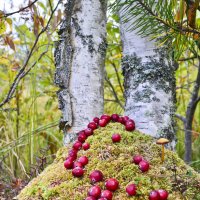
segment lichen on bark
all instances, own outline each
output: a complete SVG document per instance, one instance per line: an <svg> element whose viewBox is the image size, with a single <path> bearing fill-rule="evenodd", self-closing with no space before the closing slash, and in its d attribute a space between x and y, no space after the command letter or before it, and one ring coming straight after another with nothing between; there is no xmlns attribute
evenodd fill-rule
<svg viewBox="0 0 200 200"><path fill-rule="evenodd" d="M75 0L68 0L66 4L65 5L65 11L64 9L65 16L60 27L59 32L58 30L59 39L56 43L56 46L54 54L56 70L55 73L55 77L54 81L55 83L60 89L57 94L58 95L59 107L62 112L62 116L60 122L60 129L64 130L67 126L71 126L72 124L72 112L70 94L68 88L69 90L69 84L71 68L72 64L73 52L73 47L71 39L71 19L72 17Z"/></svg>
<svg viewBox="0 0 200 200"><path fill-rule="evenodd" d="M132 111L132 118L135 112L138 113L143 109L141 116L143 116L143 120L148 122L150 118L157 127L157 132L155 128L155 137L166 137L171 140L175 141L175 127L174 116L176 108L175 75L175 69L169 56L167 56L167 52L165 48L158 49L154 49L155 53L150 56L146 56L145 61L135 53L131 55L124 55L122 62L122 67L124 78L124 83L126 104L125 109L126 107L130 115ZM166 119L163 117L166 116Z"/></svg>

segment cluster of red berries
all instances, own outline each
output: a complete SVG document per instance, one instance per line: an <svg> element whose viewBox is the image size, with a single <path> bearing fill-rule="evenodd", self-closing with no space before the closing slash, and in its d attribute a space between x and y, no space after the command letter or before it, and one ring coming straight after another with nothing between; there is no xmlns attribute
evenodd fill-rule
<svg viewBox="0 0 200 200"><path fill-rule="evenodd" d="M105 114L100 117L101 118L95 117L88 125L86 129L79 132L77 140L73 145L72 149L70 150L66 159L63 166L67 169L72 169L72 173L74 177L82 177L84 174L84 167L88 164L89 160L87 156L82 156L77 159L78 151L82 149L86 151L90 148L90 143L85 142L87 138L93 134L95 129L99 127L105 127L110 121L114 122L118 122L124 125L127 131L131 131L135 130L135 124L133 120L126 116L123 117L116 114L110 116ZM90 188L88 192L88 197L84 200L112 200L113 195L112 192L116 191L119 187L119 182L114 178L109 178L105 183L106 190L102 190L98 185L94 185ZM149 194L149 200L167 200L168 195L167 191L161 189L153 191ZM133 157L133 163L137 164L142 172L145 172L149 170L149 165L148 161L144 160L142 156L138 155ZM92 184L94 184L103 180L103 173L98 170L94 170L89 177ZM135 196L137 193L137 186L134 184L129 184L126 188L126 192L128 196ZM121 134L116 133L112 135L112 139L113 143L120 142L121 138Z"/></svg>
<svg viewBox="0 0 200 200"><path fill-rule="evenodd" d="M100 186L96 185L92 186L89 190L88 193L88 197L84 200L97 200L95 199L102 200L112 200L113 195L112 191L113 192L117 190L119 186L119 182L115 179L113 178L109 178L111 179L106 180L105 184L106 190L101 190ZM103 180L103 175L101 171L97 170L94 170L90 175L90 181L91 179L92 183L95 183Z"/></svg>

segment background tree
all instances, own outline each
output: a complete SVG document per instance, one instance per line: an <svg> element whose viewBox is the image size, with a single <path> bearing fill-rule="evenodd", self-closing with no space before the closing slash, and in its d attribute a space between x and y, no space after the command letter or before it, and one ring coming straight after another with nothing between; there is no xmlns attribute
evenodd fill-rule
<svg viewBox="0 0 200 200"><path fill-rule="evenodd" d="M122 66L124 78L125 98L125 114L134 119L136 123L136 127L143 132L158 138L163 137L167 138L174 142L175 138L175 126L174 122L175 106L175 79L174 75L175 69L172 63L172 59L167 55L165 47L161 48L156 47L155 41L151 41L148 37L143 38L137 34L138 29L127 30L132 24L136 23L137 19L141 17L141 14L138 15L125 22L123 19L124 12L123 7L119 10L119 14L121 17L121 23L120 25L121 37L123 45L123 55ZM133 4L125 11L128 12L134 8L135 4Z"/></svg>
<svg viewBox="0 0 200 200"><path fill-rule="evenodd" d="M130 23L129 30L138 30L137 33L144 37L149 37L152 39L160 38L158 42L161 46L167 44L169 48L168 52L174 54L174 58L178 61L180 57L185 56L185 53L192 55L192 58L197 58L199 50L199 38L200 32L198 28L198 18L196 13L199 8L199 1L157 1L153 0L149 1L143 0L131 0L123 2L117 0L114 5L124 9L124 22ZM192 152L192 124L194 116L196 106L199 101L198 92L199 94L199 73L197 71L197 76L192 94L191 95L190 101L187 107L186 118L179 115L176 116L184 122L185 138L185 161L190 163ZM132 21L133 17L137 20ZM184 59L188 61L188 58Z"/></svg>

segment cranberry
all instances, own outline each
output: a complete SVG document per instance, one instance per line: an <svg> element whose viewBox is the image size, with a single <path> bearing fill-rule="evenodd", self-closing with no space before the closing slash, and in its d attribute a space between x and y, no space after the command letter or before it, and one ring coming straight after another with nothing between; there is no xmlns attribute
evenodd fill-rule
<svg viewBox="0 0 200 200"><path fill-rule="evenodd" d="M89 177L91 181L91 182L95 183L103 180L103 176L102 172L98 170L94 170L93 173L92 171Z"/></svg>
<svg viewBox="0 0 200 200"><path fill-rule="evenodd" d="M125 124L125 127L127 131L131 131L135 130L135 123L133 123L133 122L129 120L129 122L128 120Z"/></svg>
<svg viewBox="0 0 200 200"><path fill-rule="evenodd" d="M167 200L168 196L168 192L166 190L160 189L156 191L159 193L160 199L158 200Z"/></svg>
<svg viewBox="0 0 200 200"><path fill-rule="evenodd" d="M88 124L88 128L92 129L93 130L97 129L97 124L95 122L91 122Z"/></svg>
<svg viewBox="0 0 200 200"><path fill-rule="evenodd" d="M114 143L119 142L120 142L121 138L121 135L117 133L112 135L112 140Z"/></svg>
<svg viewBox="0 0 200 200"><path fill-rule="evenodd" d="M86 156L82 156L78 159L78 163L79 162L84 166L88 164L88 158Z"/></svg>
<svg viewBox="0 0 200 200"><path fill-rule="evenodd" d="M83 168L79 167L77 167L73 169L72 172L73 176L78 177L79 177L83 176L84 172Z"/></svg>
<svg viewBox="0 0 200 200"><path fill-rule="evenodd" d="M73 168L80 167L82 168L83 166L81 163L76 161L76 162L73 163Z"/></svg>
<svg viewBox="0 0 200 200"><path fill-rule="evenodd" d="M107 120L105 119L100 119L99 122L99 126L101 127L105 127L107 124Z"/></svg>
<svg viewBox="0 0 200 200"><path fill-rule="evenodd" d="M125 124L124 118L123 117L119 117L118 120L119 123L124 124Z"/></svg>
<svg viewBox="0 0 200 200"><path fill-rule="evenodd" d="M105 114L101 116L100 119L104 119L108 122L106 123L110 122L111 118L109 115Z"/></svg>
<svg viewBox="0 0 200 200"><path fill-rule="evenodd" d="M106 188L111 191L113 191L117 190L119 186L119 182L115 179L113 178L111 178L107 180L105 184Z"/></svg>
<svg viewBox="0 0 200 200"><path fill-rule="evenodd" d="M78 141L76 141L73 145L73 149L78 150L80 150L82 146L82 143Z"/></svg>
<svg viewBox="0 0 200 200"><path fill-rule="evenodd" d="M135 196L136 194L137 188L135 184L129 184L126 188L126 192L128 195L129 196Z"/></svg>
<svg viewBox="0 0 200 200"><path fill-rule="evenodd" d="M97 124L99 124L99 119L100 118L96 117L92 120Z"/></svg>
<svg viewBox="0 0 200 200"><path fill-rule="evenodd" d="M159 193L155 190L153 191L151 191L149 195L149 200L160 200L160 198Z"/></svg>
<svg viewBox="0 0 200 200"><path fill-rule="evenodd" d="M138 164L143 160L143 157L139 155L137 155L133 157L133 163Z"/></svg>
<svg viewBox="0 0 200 200"><path fill-rule="evenodd" d="M86 136L85 132L80 132L82 133L79 133L78 137L78 141L82 143L84 143L87 138L87 134Z"/></svg>
<svg viewBox="0 0 200 200"><path fill-rule="evenodd" d="M71 149L68 154L68 159L70 157L74 159L72 160L76 160L77 156L77 150L73 149Z"/></svg>
<svg viewBox="0 0 200 200"><path fill-rule="evenodd" d="M65 160L64 165L65 168L68 169L72 169L73 167L73 161L74 161L72 157L69 157L69 158Z"/></svg>
<svg viewBox="0 0 200 200"><path fill-rule="evenodd" d="M127 121L129 121L129 117L128 116L124 116L123 118L126 124Z"/></svg>
<svg viewBox="0 0 200 200"><path fill-rule="evenodd" d="M96 200L96 198L91 196L89 196L84 200Z"/></svg>
<svg viewBox="0 0 200 200"><path fill-rule="evenodd" d="M119 118L119 115L117 114L113 114L112 113L111 118L113 122L117 122Z"/></svg>
<svg viewBox="0 0 200 200"><path fill-rule="evenodd" d="M143 172L145 172L149 170L149 163L147 161L143 160L139 163L139 169Z"/></svg>
<svg viewBox="0 0 200 200"><path fill-rule="evenodd" d="M108 190L105 190L101 192L101 197L106 199L107 200L112 200L113 195L112 192Z"/></svg>
<svg viewBox="0 0 200 200"><path fill-rule="evenodd" d="M85 151L89 149L90 148L90 144L88 143L84 143L82 146L83 150L85 150Z"/></svg>
<svg viewBox="0 0 200 200"><path fill-rule="evenodd" d="M98 198L100 196L101 192L101 188L100 187L96 185L97 186L92 186L89 190L88 195L93 197Z"/></svg>
<svg viewBox="0 0 200 200"><path fill-rule="evenodd" d="M86 130L85 128L85 132L86 136L91 136L93 134L93 130L91 128L87 128Z"/></svg>

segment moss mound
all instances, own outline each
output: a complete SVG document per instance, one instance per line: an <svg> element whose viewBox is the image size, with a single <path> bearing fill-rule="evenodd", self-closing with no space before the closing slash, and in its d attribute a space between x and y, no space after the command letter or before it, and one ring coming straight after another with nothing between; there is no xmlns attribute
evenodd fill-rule
<svg viewBox="0 0 200 200"><path fill-rule="evenodd" d="M105 179L110 178L115 178L120 182L120 187L114 194L114 200L129 200L134 199L143 200L147 200L150 191L157 189L166 189L169 193L168 200L177 200L181 199L196 200L200 200L200 175L182 161L177 155L178 154L166 149L165 162L161 165L161 147L157 145L152 137L144 135L137 131L131 132L127 132L121 124L113 123L109 123L106 128L100 128L94 131L94 135L87 139L91 146L89 150L85 151L79 151L78 156L85 155L89 157L89 162L85 169L84 177L80 178L76 178L72 176L71 170L66 170L63 165L63 163L68 153L68 148L63 148L58 151L57 156L53 164L49 165L39 176L34 179L22 190L17 199L21 200L44 199L82 200L86 198L88 190L91 186L89 178L90 172L96 169L100 170L103 172ZM137 154L141 155L150 162L150 171L143 173L138 169L138 166L132 163L132 156ZM129 197L126 195L125 188L130 183L136 183L138 187L137 196L133 197ZM111 139L112 133L120 133L122 137L121 142L113 144ZM99 183L102 189L104 188L104 182Z"/></svg>

